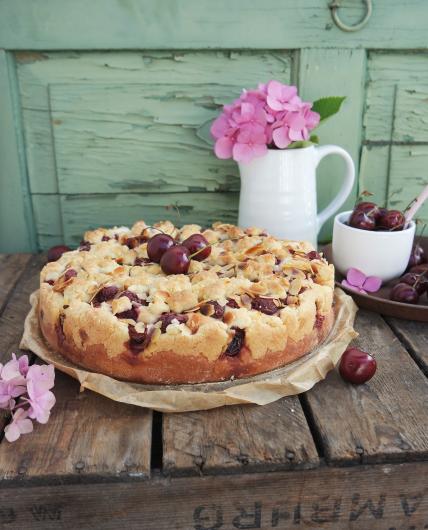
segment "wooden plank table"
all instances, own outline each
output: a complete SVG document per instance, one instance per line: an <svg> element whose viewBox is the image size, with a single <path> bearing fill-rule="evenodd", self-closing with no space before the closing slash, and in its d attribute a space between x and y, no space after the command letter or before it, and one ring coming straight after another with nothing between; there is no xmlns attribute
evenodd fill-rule
<svg viewBox="0 0 428 530"><path fill-rule="evenodd" d="M0 444L0 529L67 529L122 528L156 530L171 529L219 530L260 528L295 529L350 529L415 530L428 529L428 383L427 379L428 325L383 317L361 310L355 323L360 335L355 344L377 354L378 372L369 383L356 387L343 382L335 371L304 395L283 399L266 406L238 406L193 413L163 414L111 401L90 391L80 392L78 383L57 371L55 390L57 402L47 425L35 425L35 431L12 444L3 439ZM5 362L13 351L18 353L24 318L29 308L28 295L37 287L39 271L44 261L43 256L19 255L0 255L0 362ZM4 415L0 420L2 428L9 419Z"/></svg>

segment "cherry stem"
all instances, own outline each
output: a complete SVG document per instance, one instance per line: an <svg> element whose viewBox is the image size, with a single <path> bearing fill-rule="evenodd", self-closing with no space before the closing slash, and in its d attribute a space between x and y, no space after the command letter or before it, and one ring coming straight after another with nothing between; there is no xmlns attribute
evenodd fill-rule
<svg viewBox="0 0 428 530"><path fill-rule="evenodd" d="M215 245L211 244L209 244L202 247L195 252L189 256L189 259L191 259L195 256L203 251L207 248L213 247Z"/></svg>
<svg viewBox="0 0 428 530"><path fill-rule="evenodd" d="M419 209L428 198L428 185L426 185L424 189L422 191L418 196L418 197L414 199L407 211L406 209L405 216L406 224L410 223L410 222Z"/></svg>
<svg viewBox="0 0 428 530"><path fill-rule="evenodd" d="M425 271L417 275L417 278L412 286L413 289L416 289L420 282L423 280L427 279L426 274L428 274L428 271Z"/></svg>

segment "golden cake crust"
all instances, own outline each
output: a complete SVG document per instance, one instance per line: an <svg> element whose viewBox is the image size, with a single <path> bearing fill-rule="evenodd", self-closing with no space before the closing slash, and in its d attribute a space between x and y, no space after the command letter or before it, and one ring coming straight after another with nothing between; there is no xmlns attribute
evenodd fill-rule
<svg viewBox="0 0 428 530"><path fill-rule="evenodd" d="M214 223L212 228L205 230L196 225L185 225L180 230L167 220L149 228L140 220L130 229L124 227L94 230L86 233L80 249L65 253L58 261L47 264L41 272L39 318L42 331L49 344L66 358L87 369L127 381L164 384L208 382L249 376L265 372L292 362L315 348L328 335L334 320L333 304L334 270L308 243L278 240L255 228L243 230L233 225ZM147 255L147 239L160 231L168 233L181 242L193 233L202 233L212 245L211 256L200 262L192 260L188 275L165 275L158 265L150 262Z"/></svg>

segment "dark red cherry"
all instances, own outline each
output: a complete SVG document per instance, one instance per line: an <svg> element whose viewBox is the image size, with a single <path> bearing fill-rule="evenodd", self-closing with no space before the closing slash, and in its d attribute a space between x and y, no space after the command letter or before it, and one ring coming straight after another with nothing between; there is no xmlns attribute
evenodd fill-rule
<svg viewBox="0 0 428 530"><path fill-rule="evenodd" d="M417 265L415 266L410 269L410 272L414 272L418 274L420 274L422 273L428 276L428 263L423 263L419 265Z"/></svg>
<svg viewBox="0 0 428 530"><path fill-rule="evenodd" d="M52 247L48 250L47 257L48 262L50 262L57 261L64 253L69 251L71 250L68 246L64 245L59 245Z"/></svg>
<svg viewBox="0 0 428 530"><path fill-rule="evenodd" d="M95 296L93 301L97 304L101 304L101 303L112 299L115 297L119 290L117 286L111 285L113 286L108 286L101 288Z"/></svg>
<svg viewBox="0 0 428 530"><path fill-rule="evenodd" d="M137 321L138 319L138 311L137 307L132 307L132 308L116 314L115 316L120 319L131 319Z"/></svg>
<svg viewBox="0 0 428 530"><path fill-rule="evenodd" d="M414 272L409 272L405 274L400 278L400 283L404 283L413 287L414 287L419 295L423 294L428 288L428 275L422 274L418 274Z"/></svg>
<svg viewBox="0 0 428 530"><path fill-rule="evenodd" d="M152 335L154 331L154 327L149 331L147 327L145 328L144 332L137 332L134 326L129 324L128 326L129 340L128 345L132 353L137 354L144 350L149 344L151 340Z"/></svg>
<svg viewBox="0 0 428 530"><path fill-rule="evenodd" d="M145 236L141 235L137 236L130 237L126 239L125 240L123 244L127 246L129 249L133 249L139 246L148 240L149 239Z"/></svg>
<svg viewBox="0 0 428 530"><path fill-rule="evenodd" d="M379 227L389 231L396 231L404 229L405 219L403 213L397 210L388 210L385 214L380 216L377 223Z"/></svg>
<svg viewBox="0 0 428 530"><path fill-rule="evenodd" d="M163 255L167 250L175 245L175 241L170 235L161 233L157 234L150 239L147 244L147 253L150 259L154 262L159 263Z"/></svg>
<svg viewBox="0 0 428 530"><path fill-rule="evenodd" d="M266 298L257 296L252 299L251 303L252 309L257 310L265 314L269 315L273 315L278 312L279 308L275 303L272 298Z"/></svg>
<svg viewBox="0 0 428 530"><path fill-rule="evenodd" d="M121 292L115 297L119 298L122 297L126 297L132 302L139 303L137 304L143 305L147 305L146 301L139 298L138 295L131 291L127 290Z"/></svg>
<svg viewBox="0 0 428 530"><path fill-rule="evenodd" d="M378 206L373 202L364 201L359 203L355 206L354 211L361 211L372 217L376 219L380 214L380 210Z"/></svg>
<svg viewBox="0 0 428 530"><path fill-rule="evenodd" d="M71 268L65 271L64 277L65 281L67 281L73 277L75 277L77 276L77 272L73 269Z"/></svg>
<svg viewBox="0 0 428 530"><path fill-rule="evenodd" d="M83 240L82 240L78 249L80 251L90 251L91 247L91 243L87 241Z"/></svg>
<svg viewBox="0 0 428 530"><path fill-rule="evenodd" d="M148 264L152 263L150 259L149 258L137 257L136 259L135 257L134 265L137 266L144 266Z"/></svg>
<svg viewBox="0 0 428 530"><path fill-rule="evenodd" d="M226 305L231 308L238 309L239 309L240 306L238 304L233 298L228 298L227 301Z"/></svg>
<svg viewBox="0 0 428 530"><path fill-rule="evenodd" d="M426 257L425 252L421 245L417 243L413 245L408 264L408 268L410 268L421 264L426 262Z"/></svg>
<svg viewBox="0 0 428 530"><path fill-rule="evenodd" d="M244 344L245 336L245 330L237 328L233 328L234 332L234 335L231 341L228 345L225 351L225 355L233 357L239 354Z"/></svg>
<svg viewBox="0 0 428 530"><path fill-rule="evenodd" d="M307 253L306 256L309 260L318 260L322 259L322 256L316 251L314 250Z"/></svg>
<svg viewBox="0 0 428 530"><path fill-rule="evenodd" d="M352 213L348 224L352 227L363 230L374 230L376 224L374 218L366 214L365 212L358 210Z"/></svg>
<svg viewBox="0 0 428 530"><path fill-rule="evenodd" d="M182 323L186 323L188 319L188 316L183 314L171 313L165 313L160 316L157 322L161 322L161 332L164 333L166 332L166 328L175 320L180 324Z"/></svg>
<svg viewBox="0 0 428 530"><path fill-rule="evenodd" d="M356 348L350 347L343 354L339 366L339 371L342 378L346 381L355 384L361 384L366 382L372 378L376 371L377 365L376 361L372 355Z"/></svg>
<svg viewBox="0 0 428 530"><path fill-rule="evenodd" d="M183 274L187 273L190 265L189 250L185 247L181 245L177 245L168 249L163 255L160 261L160 265L162 270L165 274Z"/></svg>
<svg viewBox="0 0 428 530"><path fill-rule="evenodd" d="M211 253L211 247L209 243L205 237L201 234L193 234L181 243L187 248L192 256L192 259L199 261L206 259Z"/></svg>
<svg viewBox="0 0 428 530"><path fill-rule="evenodd" d="M218 319L222 319L224 315L224 310L225 312L224 306L222 306L216 301L208 301L208 302L201 306L200 310L202 314Z"/></svg>
<svg viewBox="0 0 428 530"><path fill-rule="evenodd" d="M412 286L411 286L406 283L397 283L392 289L390 295L391 300L403 303L414 304L418 304L419 296L417 290Z"/></svg>

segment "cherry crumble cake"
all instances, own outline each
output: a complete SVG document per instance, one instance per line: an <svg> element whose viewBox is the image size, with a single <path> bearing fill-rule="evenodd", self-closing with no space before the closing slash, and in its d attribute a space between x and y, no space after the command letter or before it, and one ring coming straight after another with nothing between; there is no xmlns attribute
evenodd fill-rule
<svg viewBox="0 0 428 530"><path fill-rule="evenodd" d="M217 381L254 375L288 364L309 352L325 339L333 324L334 268L309 243L279 240L256 228L242 229L230 224L214 223L211 229L202 230L198 225L186 225L179 229L167 220L150 227L140 220L131 229L124 227L87 231L79 249L64 253L58 260L47 264L41 272L39 318L42 331L49 344L66 358L84 368L123 380L147 383L195 383Z"/></svg>

